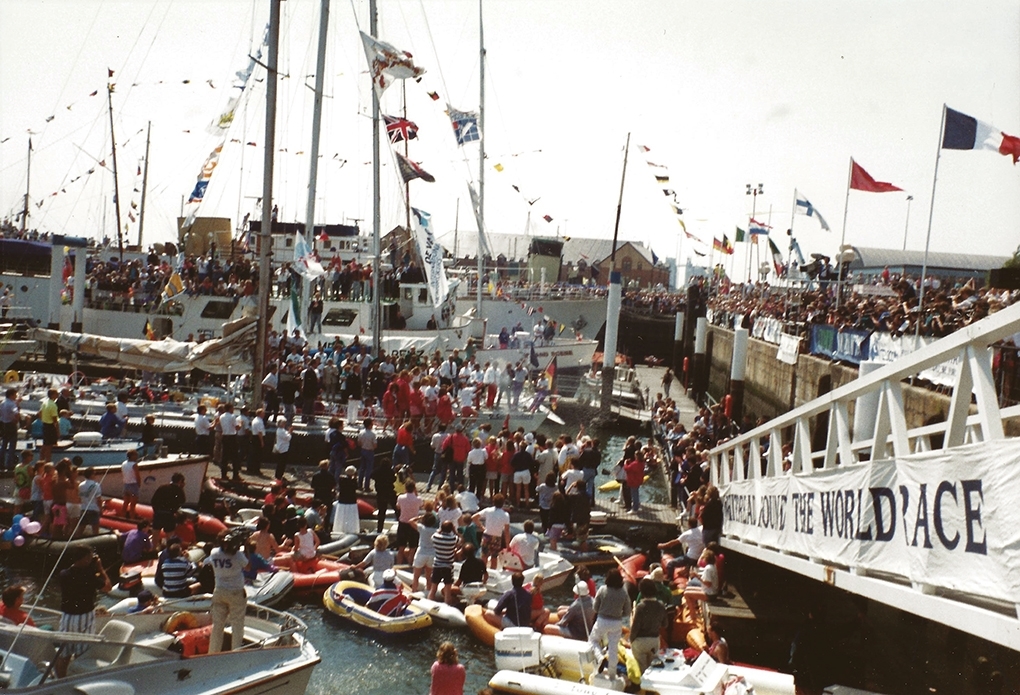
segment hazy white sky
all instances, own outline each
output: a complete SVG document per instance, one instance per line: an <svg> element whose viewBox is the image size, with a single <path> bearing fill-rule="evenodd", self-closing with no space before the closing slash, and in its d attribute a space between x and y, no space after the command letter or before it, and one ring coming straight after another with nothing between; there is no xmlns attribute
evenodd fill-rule
<svg viewBox="0 0 1020 695"><path fill-rule="evenodd" d="M834 252L839 243L851 155L878 180L893 182L912 194L907 247L924 248L942 103L1020 136L1020 4L1013 2L706 2L591 0L485 0L487 64L487 226L491 231L524 234L531 197L531 233L603 237L612 235L625 137L633 134L620 237L650 242L661 256L675 254L679 229L644 159L667 166L690 231L706 241L745 225L752 206L744 184L763 183L756 216L777 228L783 249L795 186L823 213L834 231L826 235L811 218L797 217L794 229L804 251ZM146 122L153 130L146 238L159 241L174 236L174 220L216 138L204 130L226 104L231 79L261 35L269 0L2 0L0 12L0 215L18 211L25 188L27 136L33 131L32 179L33 223L42 229L73 234L113 235L112 176L94 163L111 160L105 98L106 68L112 68L123 212L133 240L138 226L127 219L130 199L140 203L138 165L143 154ZM443 110L447 100L460 109L478 108L478 4L473 0L379 0L380 38L411 52L427 72L421 83L406 85L408 115L421 129L409 155L437 177L437 184L412 183L411 204L431 212L438 231L453 230L459 197L461 230L472 228L465 183L477 163L477 147L457 148ZM317 221L371 220L370 98L355 17L367 29L367 1L333 2ZM996 153L947 151L942 154L932 227L933 250L1009 254L1020 241L1020 169ZM318 0L286 0L279 135L276 190L283 220L304 219L311 76L314 70ZM263 143L262 81L250 93L209 190L203 213L242 217L261 192L261 150L243 143ZM851 192L846 235L856 245L901 248L907 195ZM384 230L402 221L397 180L384 142ZM400 86L387 92L383 112L400 113ZM682 257L697 246L684 239Z"/></svg>

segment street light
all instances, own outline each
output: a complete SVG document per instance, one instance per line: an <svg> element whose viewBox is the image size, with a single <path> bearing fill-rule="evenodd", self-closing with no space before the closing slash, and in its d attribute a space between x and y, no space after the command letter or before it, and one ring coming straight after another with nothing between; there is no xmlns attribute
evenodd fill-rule
<svg viewBox="0 0 1020 695"><path fill-rule="evenodd" d="M759 194L763 194L763 184L759 182L756 186L750 183L746 184L746 195L753 196L752 211L748 225L748 233L750 236L750 227L751 221L756 217L756 199ZM747 255L748 281L751 282L751 257L750 250L748 250Z"/></svg>
<svg viewBox="0 0 1020 695"><path fill-rule="evenodd" d="M907 205L906 210L905 228L904 232L903 247L903 251L905 251L907 246L907 236L908 232L909 220L910 204L913 199L913 195L907 195L906 198Z"/></svg>

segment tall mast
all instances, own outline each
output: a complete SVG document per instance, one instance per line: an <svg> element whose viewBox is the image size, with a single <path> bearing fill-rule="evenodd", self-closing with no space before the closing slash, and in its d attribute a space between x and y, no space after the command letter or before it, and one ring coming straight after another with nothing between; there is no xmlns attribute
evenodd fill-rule
<svg viewBox="0 0 1020 695"><path fill-rule="evenodd" d="M259 246L259 307L257 329L257 342L255 347L253 383L253 404L256 408L262 405L262 379L266 370L266 355L269 327L269 291L271 279L272 210L273 176L275 146L276 108L278 81L277 69L279 48L280 4L283 0L270 0L270 22L266 88L266 116L262 213Z"/></svg>
<svg viewBox="0 0 1020 695"><path fill-rule="evenodd" d="M485 149L484 145L485 131L485 66L484 25L482 11L483 0L479 0L479 55L480 59L479 94L479 165L478 180L479 184L478 197L478 235L477 266L478 280L476 310L476 319L482 319L482 278L484 270L483 252L485 231L484 226L485 174Z"/></svg>
<svg viewBox="0 0 1020 695"><path fill-rule="evenodd" d="M143 248L142 244L146 203L148 175L149 169L150 138L151 134L151 121L148 121L145 155L145 167L143 177L143 184L139 215L138 241L139 249Z"/></svg>
<svg viewBox="0 0 1020 695"><path fill-rule="evenodd" d="M625 146L619 198L616 213L610 263L610 280L607 307L607 316L604 343L601 393L599 418L607 422L612 420L613 387L615 379L615 364L622 290L621 275L616 268L616 255L629 151L630 133L628 132Z"/></svg>
<svg viewBox="0 0 1020 695"><path fill-rule="evenodd" d="M373 236L372 293L372 355L378 358L381 342L381 311L379 279L381 211L380 150L379 132L380 108L378 94L373 87L372 133L373 189ZM370 22L370 33L373 38L377 38L378 28L378 20L376 0L370 0L369 6Z"/></svg>
<svg viewBox="0 0 1020 695"><path fill-rule="evenodd" d="M27 167L26 182L26 190L24 198L24 205L22 217L21 230L24 234L27 228L27 221L29 216L30 192L31 161L33 149L31 137L30 136L28 143Z"/></svg>
<svg viewBox="0 0 1020 695"><path fill-rule="evenodd" d="M329 20L329 0L320 0L320 14L317 53L317 62L314 91L312 134L306 213L305 236L309 249L314 249L315 238L314 227L317 181L318 159L320 136L328 26ZM302 281L302 299L306 302L310 300L310 280L305 277Z"/></svg>
<svg viewBox="0 0 1020 695"><path fill-rule="evenodd" d="M114 198L117 229L117 237L120 261L123 261L123 231L121 223L121 217L119 197L119 183L117 161L117 154L114 131L114 126L112 102L112 96L114 85L108 82L108 99L112 152L112 156L114 183Z"/></svg>

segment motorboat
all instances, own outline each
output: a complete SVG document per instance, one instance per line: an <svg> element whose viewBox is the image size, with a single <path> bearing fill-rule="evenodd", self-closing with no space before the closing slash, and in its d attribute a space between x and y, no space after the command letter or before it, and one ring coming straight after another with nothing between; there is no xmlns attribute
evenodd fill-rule
<svg viewBox="0 0 1020 695"><path fill-rule="evenodd" d="M186 609L185 605L167 601L152 612L96 616L96 635L59 631L60 612L37 608L31 614L39 628L0 623L0 677L6 692L40 695L65 695L71 693L102 693L112 695L159 692L168 695L201 695L215 693L303 695L321 655L305 637L306 625L295 616L248 603L243 637L227 634L236 649L210 654L205 636L211 629L212 617L208 610ZM56 678L53 664L58 650L64 645L87 643L87 651L72 661L66 678Z"/></svg>
<svg viewBox="0 0 1020 695"><path fill-rule="evenodd" d="M532 582L536 574L542 574L544 578L543 590L550 590L563 585L574 571L574 566L556 552L539 552L536 566L523 570L526 584ZM501 562L496 569L488 569L488 580L484 585L484 593L476 594L474 600L497 599L512 587L512 575L516 571L509 563L505 564ZM406 586L411 587L413 582L413 573L411 568L395 568L398 580ZM454 564L454 576L458 576L460 571L460 562ZM503 551L500 557L507 557L509 551Z"/></svg>
<svg viewBox="0 0 1020 695"><path fill-rule="evenodd" d="M373 593L371 586L357 582L344 580L334 584L324 592L323 601L325 608L335 615L375 631L388 634L396 634L420 630L429 627L433 621L428 612L408 601L396 615L384 615L366 606Z"/></svg>
<svg viewBox="0 0 1020 695"><path fill-rule="evenodd" d="M699 695L711 693L717 695L736 695L740 693L754 693L758 695L792 695L796 692L793 675L765 669L718 663L706 652L702 652L692 664L687 664L681 651L673 649L662 650L642 675L640 684L643 691L655 695Z"/></svg>

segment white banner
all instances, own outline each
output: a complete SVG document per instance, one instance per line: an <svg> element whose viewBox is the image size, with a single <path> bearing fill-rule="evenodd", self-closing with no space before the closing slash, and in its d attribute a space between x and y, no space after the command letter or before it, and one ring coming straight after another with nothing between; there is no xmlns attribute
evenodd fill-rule
<svg viewBox="0 0 1020 695"><path fill-rule="evenodd" d="M449 292L449 285L443 264L443 248L436 242L431 225L431 218L429 213L412 207L412 212L415 222L413 231L425 272L433 305L438 310L446 300Z"/></svg>
<svg viewBox="0 0 1020 695"><path fill-rule="evenodd" d="M801 338L786 334L781 334L777 354L777 360L784 363L792 365L796 365L797 363Z"/></svg>
<svg viewBox="0 0 1020 695"><path fill-rule="evenodd" d="M1020 491L1020 438L963 446L948 452L929 452L893 460L861 464L812 474L733 482L723 490L724 534L825 562L891 574L914 582L1020 604Z"/></svg>
<svg viewBox="0 0 1020 695"><path fill-rule="evenodd" d="M905 335L894 337L888 333L876 333L871 334L868 343L868 359L882 363L891 363L936 340L935 338L921 337L919 345L914 335ZM919 373L919 377L939 385L952 387L955 383L960 362L958 358L954 358Z"/></svg>
<svg viewBox="0 0 1020 695"><path fill-rule="evenodd" d="M774 318L755 318L752 329L752 337L760 339L773 344L780 344L783 334L783 322Z"/></svg>

